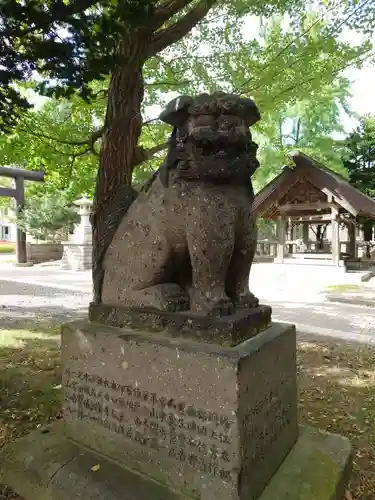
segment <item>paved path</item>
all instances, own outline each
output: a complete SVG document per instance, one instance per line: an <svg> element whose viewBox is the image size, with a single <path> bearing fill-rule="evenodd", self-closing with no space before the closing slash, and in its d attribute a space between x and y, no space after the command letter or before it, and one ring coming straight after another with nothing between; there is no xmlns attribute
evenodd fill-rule
<svg viewBox="0 0 375 500"><path fill-rule="evenodd" d="M321 290L321 284L314 283L310 286L301 272L294 276L290 273L283 277L272 272L271 268L263 269L259 268L256 272L260 275L252 280L253 290L263 302L273 306L273 320L295 323L300 334L326 336L365 343L375 343L375 311L373 308L326 302ZM3 327L12 322L25 319L32 319L64 321L85 315L91 296L91 272L69 272L50 267L16 268L12 266L0 265L0 323Z"/></svg>

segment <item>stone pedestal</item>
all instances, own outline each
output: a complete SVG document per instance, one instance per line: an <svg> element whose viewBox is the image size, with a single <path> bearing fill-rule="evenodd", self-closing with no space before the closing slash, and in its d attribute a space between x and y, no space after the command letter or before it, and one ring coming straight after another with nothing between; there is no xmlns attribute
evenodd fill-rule
<svg viewBox="0 0 375 500"><path fill-rule="evenodd" d="M64 270L68 270L79 271L88 270L92 268L92 243L82 244L67 242L63 243L63 254L62 258L60 262L60 268Z"/></svg>
<svg viewBox="0 0 375 500"><path fill-rule="evenodd" d="M133 309L117 306L91 303L89 309L89 317L90 321L108 326L125 327L138 330L143 329L154 331L178 338L188 338L196 341L214 343L227 346L233 346L254 336L268 327L271 323L271 307L263 305L249 309L240 309L233 315L221 317L203 316L193 315L188 312L165 312L154 309Z"/></svg>
<svg viewBox="0 0 375 500"><path fill-rule="evenodd" d="M68 437L76 442L193 498L213 500L219 495L224 500L237 498L251 500L257 498L297 440L296 351L295 330L293 326L274 325L255 337L232 348L223 346L165 337L157 334L77 322L64 326L62 336L62 351L65 431Z"/></svg>
<svg viewBox="0 0 375 500"><path fill-rule="evenodd" d="M28 500L60 500L105 498L109 500L179 499L215 500L219 497L223 500L341 500L350 470L351 446L345 438L297 427L296 348L296 333L293 325L273 323L255 335L249 330L249 337L236 344L221 335L209 342L201 335L195 336L187 330L177 338L173 329L109 327L99 323L73 322L62 327L63 407L64 422L42 431L38 430L0 452L0 481L7 483Z"/></svg>

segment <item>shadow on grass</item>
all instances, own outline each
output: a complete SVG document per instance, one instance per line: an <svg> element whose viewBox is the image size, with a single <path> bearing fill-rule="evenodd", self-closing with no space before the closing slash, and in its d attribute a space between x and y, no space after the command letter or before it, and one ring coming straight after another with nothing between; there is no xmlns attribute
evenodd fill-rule
<svg viewBox="0 0 375 500"><path fill-rule="evenodd" d="M4 445L7 441L25 433L39 425L45 424L56 417L60 410L60 384L61 376L60 365L59 330L54 326L30 330L26 329L18 330L0 330L0 406L1 410L0 423L0 446Z"/></svg>
<svg viewBox="0 0 375 500"><path fill-rule="evenodd" d="M58 326L65 322L88 318L88 306L84 306L77 308L65 308L62 306L45 306L40 307L12 306L0 309L0 323L2 329L19 329L23 327L33 327L37 324L39 328L43 329L47 328L48 329L50 325Z"/></svg>
<svg viewBox="0 0 375 500"><path fill-rule="evenodd" d="M299 416L300 422L348 437L354 446L354 462L349 499L375 500L375 438L373 430L375 426L375 348L356 344L352 344L325 339L325 341L300 341L298 345L299 407Z"/></svg>
<svg viewBox="0 0 375 500"><path fill-rule="evenodd" d="M21 323L43 325L53 323L61 323L75 319L87 317L88 306L91 296L82 292L74 292L55 288L4 281L0 280L0 322L2 328L18 328Z"/></svg>
<svg viewBox="0 0 375 500"><path fill-rule="evenodd" d="M11 329L0 329L0 448L37 427L45 425L59 417L61 409L61 399L60 338L60 327L56 324L38 324L36 327L35 322L28 325L24 323L17 328L14 324ZM9 488L0 486L0 500L23 500Z"/></svg>
<svg viewBox="0 0 375 500"><path fill-rule="evenodd" d="M3 280L0 279L0 295L8 295L10 294L20 296L45 297L48 295L59 297L63 297L69 294L73 294L78 292L73 292L69 291L59 288L49 287L46 291L46 287L41 284L35 284L21 283L13 281Z"/></svg>
<svg viewBox="0 0 375 500"><path fill-rule="evenodd" d="M324 337L328 340L334 338L341 338L351 342L361 342L368 341L374 335L373 326L375 319L374 308L368 307L358 307L331 302L283 301L271 301L274 320L291 323L297 325L297 332L299 337L308 335L312 338Z"/></svg>

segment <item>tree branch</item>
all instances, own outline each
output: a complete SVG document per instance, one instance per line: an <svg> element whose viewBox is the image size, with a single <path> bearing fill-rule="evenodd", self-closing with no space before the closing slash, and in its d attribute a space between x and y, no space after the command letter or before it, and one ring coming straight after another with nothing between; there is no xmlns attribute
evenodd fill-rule
<svg viewBox="0 0 375 500"><path fill-rule="evenodd" d="M153 24L156 29L161 27L168 20L182 9L191 3L193 0L167 0L155 10L153 17Z"/></svg>
<svg viewBox="0 0 375 500"><path fill-rule="evenodd" d="M169 143L170 142L165 142L148 149L144 149L143 147L137 147L135 154L134 161L134 167L145 161L152 159L153 156L157 153L167 148Z"/></svg>
<svg viewBox="0 0 375 500"><path fill-rule="evenodd" d="M164 81L158 81L150 83L145 83L145 87L158 86L163 86L161 85L168 86L172 86L176 87L190 84L190 81L188 80L183 80L178 82Z"/></svg>
<svg viewBox="0 0 375 500"><path fill-rule="evenodd" d="M41 132L36 132L26 123L27 132L34 136L38 138L42 138L62 144L76 147L83 146L89 146L89 148L86 152L91 151L93 154L98 155L94 148L95 143L103 134L103 127L93 132L89 138L81 141L72 141L60 139Z"/></svg>
<svg viewBox="0 0 375 500"><path fill-rule="evenodd" d="M102 137L102 136L104 132L104 127L101 127L101 128L94 132L92 134L88 140L87 144L88 144L90 151L96 156L98 156L98 154L95 149L94 147L97 140Z"/></svg>
<svg viewBox="0 0 375 500"><path fill-rule="evenodd" d="M108 96L108 89L102 89L95 93L94 93L92 97L95 99L106 99Z"/></svg>
<svg viewBox="0 0 375 500"><path fill-rule="evenodd" d="M167 140L166 142L159 144L151 148L144 150L144 154L148 157L145 159L150 159L157 153L167 148L169 143Z"/></svg>
<svg viewBox="0 0 375 500"><path fill-rule="evenodd" d="M69 167L68 166L69 170L68 174L67 179L71 178L73 175L73 169L75 162L75 161L78 157L82 156L91 151L91 148L89 147L81 151L73 154L72 153L71 160Z"/></svg>
<svg viewBox="0 0 375 500"><path fill-rule="evenodd" d="M218 0L201 0L197 5L188 12L185 16L169 27L157 31L152 37L148 53L149 57L155 56L159 52L184 37L193 27L197 25L199 21L205 17L205 16Z"/></svg>
<svg viewBox="0 0 375 500"><path fill-rule="evenodd" d="M342 66L331 72L332 76L336 76L342 71L347 68L351 64L362 64L370 58L375 56L375 51L370 51L366 54L361 54L353 57ZM282 95L306 84L312 82L317 79L322 77L319 74L318 76L314 76L305 80L301 79L291 86L284 89L273 97L272 100L275 100ZM364 55L362 59L360 58Z"/></svg>

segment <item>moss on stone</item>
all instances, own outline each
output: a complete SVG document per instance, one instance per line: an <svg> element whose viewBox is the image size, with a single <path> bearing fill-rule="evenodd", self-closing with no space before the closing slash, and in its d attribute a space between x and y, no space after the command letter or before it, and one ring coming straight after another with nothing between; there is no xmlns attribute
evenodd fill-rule
<svg viewBox="0 0 375 500"><path fill-rule="evenodd" d="M279 470L264 491L259 500L316 500L342 500L344 493L344 487L348 479L351 462L351 445L347 439L337 435L322 433L314 429L302 427L298 441L283 463Z"/></svg>

